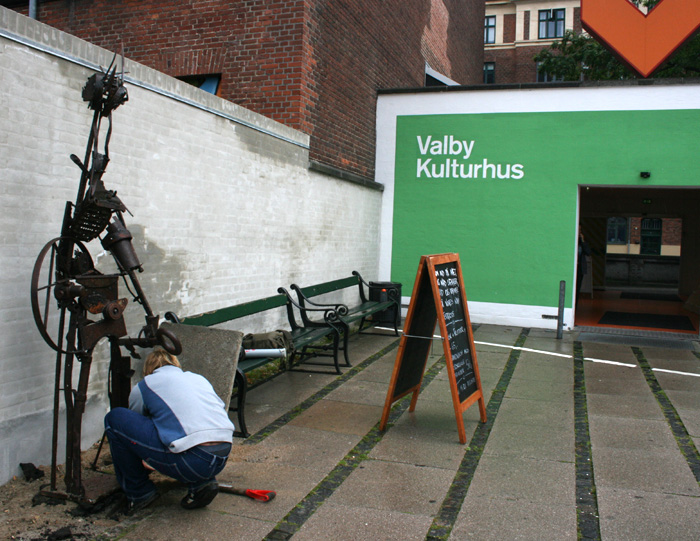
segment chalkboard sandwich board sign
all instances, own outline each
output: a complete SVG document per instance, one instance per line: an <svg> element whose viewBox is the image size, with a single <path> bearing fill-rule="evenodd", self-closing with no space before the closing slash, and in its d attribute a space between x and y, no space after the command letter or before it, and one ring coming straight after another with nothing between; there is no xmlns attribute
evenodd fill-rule
<svg viewBox="0 0 700 541"><path fill-rule="evenodd" d="M462 413L472 405L478 402L481 422L486 422L486 408L479 373L461 268L458 254L447 254L422 256L420 262L383 412L380 429L385 431L392 403L413 392L409 411L415 411L418 396L436 326L439 326L444 350L460 443L466 443L466 435Z"/></svg>

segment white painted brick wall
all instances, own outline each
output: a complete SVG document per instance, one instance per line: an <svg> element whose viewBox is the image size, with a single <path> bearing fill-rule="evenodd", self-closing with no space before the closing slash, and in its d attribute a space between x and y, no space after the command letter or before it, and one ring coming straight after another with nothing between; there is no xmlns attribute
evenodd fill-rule
<svg viewBox="0 0 700 541"><path fill-rule="evenodd" d="M155 313L175 312L184 316L276 294L278 286L305 285L348 276L356 268L367 280L377 279L381 193L308 170L307 136L127 60L129 101L115 111L109 163L104 179L106 188L116 190L133 215L126 219L145 272L138 276ZM0 7L0 163L3 169L0 184L0 353L0 484L19 473L18 462L49 464L55 354L44 343L34 325L29 296L31 271L41 248L60 233L65 202L75 200L80 171L69 159L71 152L83 158L92 115L81 98L81 89L92 72L90 65L109 65L112 54ZM83 425L85 446L101 436L101 420L106 408L107 354L103 343L97 348L91 374L89 407ZM244 323L242 331L263 331L286 327L282 311ZM89 246L98 269L107 274L115 269L111 259L94 240ZM135 336L144 322L142 309L131 302L126 314L129 334ZM278 138L230 120L235 117L278 136ZM132 297L120 286L120 296Z"/></svg>

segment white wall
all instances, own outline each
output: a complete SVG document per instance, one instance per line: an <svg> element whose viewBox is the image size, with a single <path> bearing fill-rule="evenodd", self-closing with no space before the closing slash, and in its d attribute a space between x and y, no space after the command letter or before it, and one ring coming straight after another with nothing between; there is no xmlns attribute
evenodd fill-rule
<svg viewBox="0 0 700 541"><path fill-rule="evenodd" d="M356 268L369 280L377 279L382 192L308 170L308 136L189 86L126 59L128 102L115 111L109 164L104 179L131 211L126 220L145 271L139 278L153 310L161 315L170 310L184 316L275 294L278 287L297 282L304 285L347 276ZM43 245L59 235L65 203L76 198L80 171L69 159L71 152L83 158L92 114L81 98L81 88L97 66L108 66L113 54L10 11L0 7L0 162L2 169L0 208L0 264L0 484L19 474L19 462L49 463L55 355L40 338L30 310L30 281L33 265ZM83 425L85 447L99 439L106 407L107 357L101 344L92 367L88 406ZM144 322L142 310L131 301L126 320L130 336L135 336ZM111 259L94 240L90 245L96 265L103 272L113 272ZM280 318L259 320L240 330L274 330L284 323ZM122 286L120 296L132 299Z"/></svg>

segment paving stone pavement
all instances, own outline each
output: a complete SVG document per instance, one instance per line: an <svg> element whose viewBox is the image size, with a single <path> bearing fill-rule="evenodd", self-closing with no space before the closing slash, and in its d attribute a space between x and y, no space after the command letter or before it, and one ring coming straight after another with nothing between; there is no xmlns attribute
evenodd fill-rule
<svg viewBox="0 0 700 541"><path fill-rule="evenodd" d="M278 495L269 504L222 493L205 509L184 512L177 504L185 490L171 489L120 537L141 540L182 539L408 540L415 539L541 540L590 539L617 540L699 540L700 536L700 361L694 341L691 349L637 346L620 336L619 343L580 342L575 331L558 340L554 331L483 325L474 327L477 355L489 420L481 424L477 405L463 413L468 443L460 445L441 341L434 342L416 409L409 413L406 400L395 402L387 431L378 430L399 341L394 335L354 335L349 343L353 367L341 375L289 371L251 391L246 411L251 439L236 441L228 464L218 479L239 488L273 489Z"/></svg>

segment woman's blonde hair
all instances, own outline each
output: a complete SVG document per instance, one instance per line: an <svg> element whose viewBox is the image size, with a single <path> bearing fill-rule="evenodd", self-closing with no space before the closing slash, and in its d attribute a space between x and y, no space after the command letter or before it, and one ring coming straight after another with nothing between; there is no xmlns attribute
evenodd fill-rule
<svg viewBox="0 0 700 541"><path fill-rule="evenodd" d="M173 355L162 349L156 349L147 356L143 368L143 375L144 377L153 373L157 369L163 366L170 365L180 367L180 364L177 358Z"/></svg>

